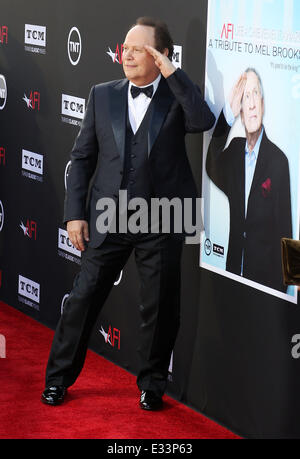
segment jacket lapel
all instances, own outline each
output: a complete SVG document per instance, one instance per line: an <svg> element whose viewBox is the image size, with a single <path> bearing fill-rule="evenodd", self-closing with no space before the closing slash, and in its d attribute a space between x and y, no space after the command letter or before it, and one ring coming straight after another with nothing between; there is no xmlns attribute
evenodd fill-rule
<svg viewBox="0 0 300 459"><path fill-rule="evenodd" d="M268 155L267 153L268 149L268 145L267 144L268 140L266 135L265 130L264 131L260 147L256 166L249 198L249 201L253 192L256 188L258 185L260 188L262 184L266 179L265 175L266 167L268 163L268 158L267 160Z"/></svg>
<svg viewBox="0 0 300 459"><path fill-rule="evenodd" d="M148 156L150 156L153 146L159 133L163 123L167 115L170 106L174 99L174 97L169 88L167 83L163 77L162 77L156 92L153 98L152 103L152 116L150 122L148 137Z"/></svg>
<svg viewBox="0 0 300 459"><path fill-rule="evenodd" d="M119 151L120 157L123 163L125 151L126 125L127 104L128 86L128 80L124 79L119 82L114 86L110 87L110 108L111 122L114 135L117 146Z"/></svg>

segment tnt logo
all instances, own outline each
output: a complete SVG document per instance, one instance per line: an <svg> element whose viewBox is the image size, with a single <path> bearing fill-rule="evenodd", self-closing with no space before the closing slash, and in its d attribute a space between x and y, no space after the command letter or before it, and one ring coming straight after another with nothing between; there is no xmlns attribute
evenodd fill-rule
<svg viewBox="0 0 300 459"><path fill-rule="evenodd" d="M116 286L120 284L122 278L123 272L123 270L121 270L121 271L118 278L115 280L114 285Z"/></svg>
<svg viewBox="0 0 300 459"><path fill-rule="evenodd" d="M117 346L116 347L120 350L120 330L116 328L112 328L110 324L107 334L101 325L101 329L98 331L101 333L105 340L105 342L109 344L113 347Z"/></svg>
<svg viewBox="0 0 300 459"><path fill-rule="evenodd" d="M24 100L28 108L30 108L33 110L40 110L40 92L36 91L31 91L29 97L29 99L25 93L24 92L24 96L22 100Z"/></svg>
<svg viewBox="0 0 300 459"><path fill-rule="evenodd" d="M111 58L114 64L115 63L122 64L123 50L123 45L122 43L119 47L119 44L117 44L115 52L113 52L109 46L109 52L106 52Z"/></svg>
<svg viewBox="0 0 300 459"><path fill-rule="evenodd" d="M6 358L6 339L4 335L0 334L0 358Z"/></svg>
<svg viewBox="0 0 300 459"><path fill-rule="evenodd" d="M6 166L5 165L6 155L6 151L4 147L0 147L0 165Z"/></svg>
<svg viewBox="0 0 300 459"><path fill-rule="evenodd" d="M77 65L80 59L81 55L82 45L81 40L81 36L79 30L75 27L74 27L70 30L68 38L68 54L69 60L72 65Z"/></svg>
<svg viewBox="0 0 300 459"><path fill-rule="evenodd" d="M4 76L5 75L0 75L0 110L4 109L7 99L7 87L6 80Z"/></svg>
<svg viewBox="0 0 300 459"><path fill-rule="evenodd" d="M25 226L23 222L21 222L20 227L23 231L25 237L26 236L32 239L36 240L37 234L37 225L36 221L30 220L28 218Z"/></svg>
<svg viewBox="0 0 300 459"><path fill-rule="evenodd" d="M3 205L1 199L0 202L0 232L2 231L4 223L4 210Z"/></svg>
<svg viewBox="0 0 300 459"><path fill-rule="evenodd" d="M8 27L6 26L0 26L0 43L5 44L3 43L7 44L8 42Z"/></svg>
<svg viewBox="0 0 300 459"><path fill-rule="evenodd" d="M234 35L234 25L230 23L226 24L224 24L223 27L221 37L222 39L225 35L226 40L227 39L231 38L233 41Z"/></svg>

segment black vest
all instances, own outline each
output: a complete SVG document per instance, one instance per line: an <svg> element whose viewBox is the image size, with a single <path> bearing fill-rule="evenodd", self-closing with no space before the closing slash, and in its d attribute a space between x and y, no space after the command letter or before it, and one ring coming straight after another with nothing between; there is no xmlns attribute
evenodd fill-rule
<svg viewBox="0 0 300 459"><path fill-rule="evenodd" d="M149 202L150 202L151 197L154 197L154 191L150 176L148 153L148 134L152 111L152 105L151 102L142 122L136 134L133 133L129 119L128 111L127 110L126 129L126 136L124 162L124 169L122 183L120 188L127 191L128 195L128 199L138 198L142 198Z"/></svg>

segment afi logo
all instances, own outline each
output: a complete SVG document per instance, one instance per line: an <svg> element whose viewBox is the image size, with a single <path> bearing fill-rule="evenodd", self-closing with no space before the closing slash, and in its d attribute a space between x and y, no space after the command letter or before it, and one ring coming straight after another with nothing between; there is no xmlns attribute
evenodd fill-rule
<svg viewBox="0 0 300 459"><path fill-rule="evenodd" d="M8 42L8 27L6 26L0 26L0 43L2 43L3 45L3 43L7 44Z"/></svg>
<svg viewBox="0 0 300 459"><path fill-rule="evenodd" d="M26 236L32 239L34 236L34 240L36 240L37 234L37 224L35 221L27 219L26 225L26 227L22 221L21 222L20 227L23 231L25 237Z"/></svg>
<svg viewBox="0 0 300 459"><path fill-rule="evenodd" d="M24 100L28 108L30 108L34 110L37 109L39 112L40 108L40 93L37 91L31 91L30 94L29 99L25 93L24 92L24 96L22 100Z"/></svg>
<svg viewBox="0 0 300 459"><path fill-rule="evenodd" d="M119 44L117 44L115 52L113 52L109 46L109 52L106 52L111 58L114 64L116 61L118 64L122 64L123 49L123 45L122 43L119 47Z"/></svg>
<svg viewBox="0 0 300 459"><path fill-rule="evenodd" d="M120 330L115 328L112 328L110 324L107 334L103 328L103 326L101 326L101 328L99 331L103 336L105 340L105 342L110 344L114 348L117 341L117 346L120 351Z"/></svg>
<svg viewBox="0 0 300 459"><path fill-rule="evenodd" d="M0 165L1 165L5 166L6 152L5 148L4 147L0 147Z"/></svg>
<svg viewBox="0 0 300 459"><path fill-rule="evenodd" d="M231 34L231 38L233 41L234 35L234 25L230 23L226 24L224 24L223 27L221 37L222 39L225 34L225 38L228 39L230 34Z"/></svg>

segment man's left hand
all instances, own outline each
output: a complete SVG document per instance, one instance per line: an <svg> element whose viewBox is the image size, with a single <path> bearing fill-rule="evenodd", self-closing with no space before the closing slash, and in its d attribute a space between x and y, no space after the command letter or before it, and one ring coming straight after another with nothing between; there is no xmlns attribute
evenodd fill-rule
<svg viewBox="0 0 300 459"><path fill-rule="evenodd" d="M165 54L160 53L159 51L152 47L146 44L145 48L149 54L153 56L156 65L159 69L164 78L167 78L171 75L176 71L176 68Z"/></svg>

